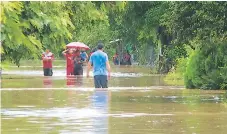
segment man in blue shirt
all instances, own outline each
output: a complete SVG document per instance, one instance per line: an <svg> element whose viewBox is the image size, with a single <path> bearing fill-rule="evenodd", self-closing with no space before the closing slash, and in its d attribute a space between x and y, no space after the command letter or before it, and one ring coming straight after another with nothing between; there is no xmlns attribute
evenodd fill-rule
<svg viewBox="0 0 227 134"><path fill-rule="evenodd" d="M94 79L95 88L108 88L108 83L107 74L109 78L110 76L110 66L107 54L104 52L103 51L103 47L104 47L102 43L99 43L97 48L98 50L92 54L88 63L87 72L87 77L89 77L89 72L91 68L91 65L93 65L93 69Z"/></svg>

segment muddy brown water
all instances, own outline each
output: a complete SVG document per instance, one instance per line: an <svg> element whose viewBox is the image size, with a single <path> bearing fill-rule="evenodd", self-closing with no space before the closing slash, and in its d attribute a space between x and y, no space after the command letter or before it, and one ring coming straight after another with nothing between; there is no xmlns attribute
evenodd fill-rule
<svg viewBox="0 0 227 134"><path fill-rule="evenodd" d="M93 78L79 77L66 77L64 69L56 69L53 77L42 77L42 69L34 70L26 70L26 68L19 70L4 71L1 82L2 86L1 91L1 132L4 134L82 134L90 133L105 134L190 134L225 134L227 131L227 103L226 99L227 95L225 91L217 90L192 90L186 89L182 86L168 86L163 80L163 75L149 75L149 69L136 67L114 67L112 76L109 82L109 90L95 90L93 87Z"/></svg>

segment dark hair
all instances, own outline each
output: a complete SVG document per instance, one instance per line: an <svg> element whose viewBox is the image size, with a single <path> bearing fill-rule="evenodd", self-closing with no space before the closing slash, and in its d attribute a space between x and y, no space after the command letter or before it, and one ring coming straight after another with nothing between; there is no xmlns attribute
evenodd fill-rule
<svg viewBox="0 0 227 134"><path fill-rule="evenodd" d="M77 49L75 52L76 53L80 52L81 51Z"/></svg>
<svg viewBox="0 0 227 134"><path fill-rule="evenodd" d="M101 48L102 50L104 46L103 43L98 43L97 49L101 50Z"/></svg>
<svg viewBox="0 0 227 134"><path fill-rule="evenodd" d="M97 48L95 48L91 51L93 52L97 51Z"/></svg>

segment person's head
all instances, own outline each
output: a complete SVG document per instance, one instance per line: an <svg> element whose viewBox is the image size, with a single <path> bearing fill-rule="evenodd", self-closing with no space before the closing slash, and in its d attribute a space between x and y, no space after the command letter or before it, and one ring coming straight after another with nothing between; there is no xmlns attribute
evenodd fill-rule
<svg viewBox="0 0 227 134"><path fill-rule="evenodd" d="M81 51L77 50L76 49L75 54L80 54L80 52Z"/></svg>
<svg viewBox="0 0 227 134"><path fill-rule="evenodd" d="M84 52L86 51L83 49L81 49L82 54Z"/></svg>
<svg viewBox="0 0 227 134"><path fill-rule="evenodd" d="M99 50L103 50L104 46L103 43L98 43L97 49Z"/></svg>
<svg viewBox="0 0 227 134"><path fill-rule="evenodd" d="M47 50L44 52L49 53L50 52L49 49L45 49Z"/></svg>
<svg viewBox="0 0 227 134"><path fill-rule="evenodd" d="M70 48L68 51L69 54L72 54L73 52L72 48L71 50Z"/></svg>

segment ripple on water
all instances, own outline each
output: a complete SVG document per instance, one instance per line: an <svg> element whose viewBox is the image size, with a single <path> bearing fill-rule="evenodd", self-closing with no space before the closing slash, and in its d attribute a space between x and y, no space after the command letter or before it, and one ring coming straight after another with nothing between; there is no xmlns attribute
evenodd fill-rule
<svg viewBox="0 0 227 134"><path fill-rule="evenodd" d="M20 105L16 107L21 108L34 108L36 106L28 106L24 105Z"/></svg>
<svg viewBox="0 0 227 134"><path fill-rule="evenodd" d="M54 118L59 118L64 120L81 119L95 117L105 117L109 116L114 117L128 117L147 116L170 116L174 114L158 114L140 113L124 113L112 114L108 114L105 110L101 110L97 108L92 108L94 109L89 108L85 108L79 109L73 108L67 107L69 108L59 108L41 109L25 109L19 108L21 109L14 108L2 109L1 114L4 116L15 118L16 117L35 117Z"/></svg>
<svg viewBox="0 0 227 134"><path fill-rule="evenodd" d="M138 92L145 92L153 90L166 89L170 89L173 87L169 86L157 86L141 87L136 87L132 86L130 87L108 87L108 89L103 89L106 90L117 91L128 90ZM55 88L49 87L51 88L1 88L0 90L15 90L13 91L20 90L69 90L86 91L90 91L99 90L91 87L69 87L65 88L61 87L59 88ZM182 86L177 86L179 87L175 87L174 90L179 90L186 89Z"/></svg>
<svg viewBox="0 0 227 134"><path fill-rule="evenodd" d="M10 71L3 71L2 74L12 75L16 75L31 76L43 76L43 71L41 70L12 70ZM111 75L113 77L127 77L125 78L132 77L136 77L149 76L153 76L155 75L147 74L139 73L135 73L119 72L112 72ZM53 76L59 76L57 77L51 77L54 79L65 79L66 71L64 70L54 70ZM91 70L90 75L93 76L93 72ZM86 77L86 73L84 73L83 76ZM86 70L83 71L86 72ZM61 76L63 77L60 77Z"/></svg>

